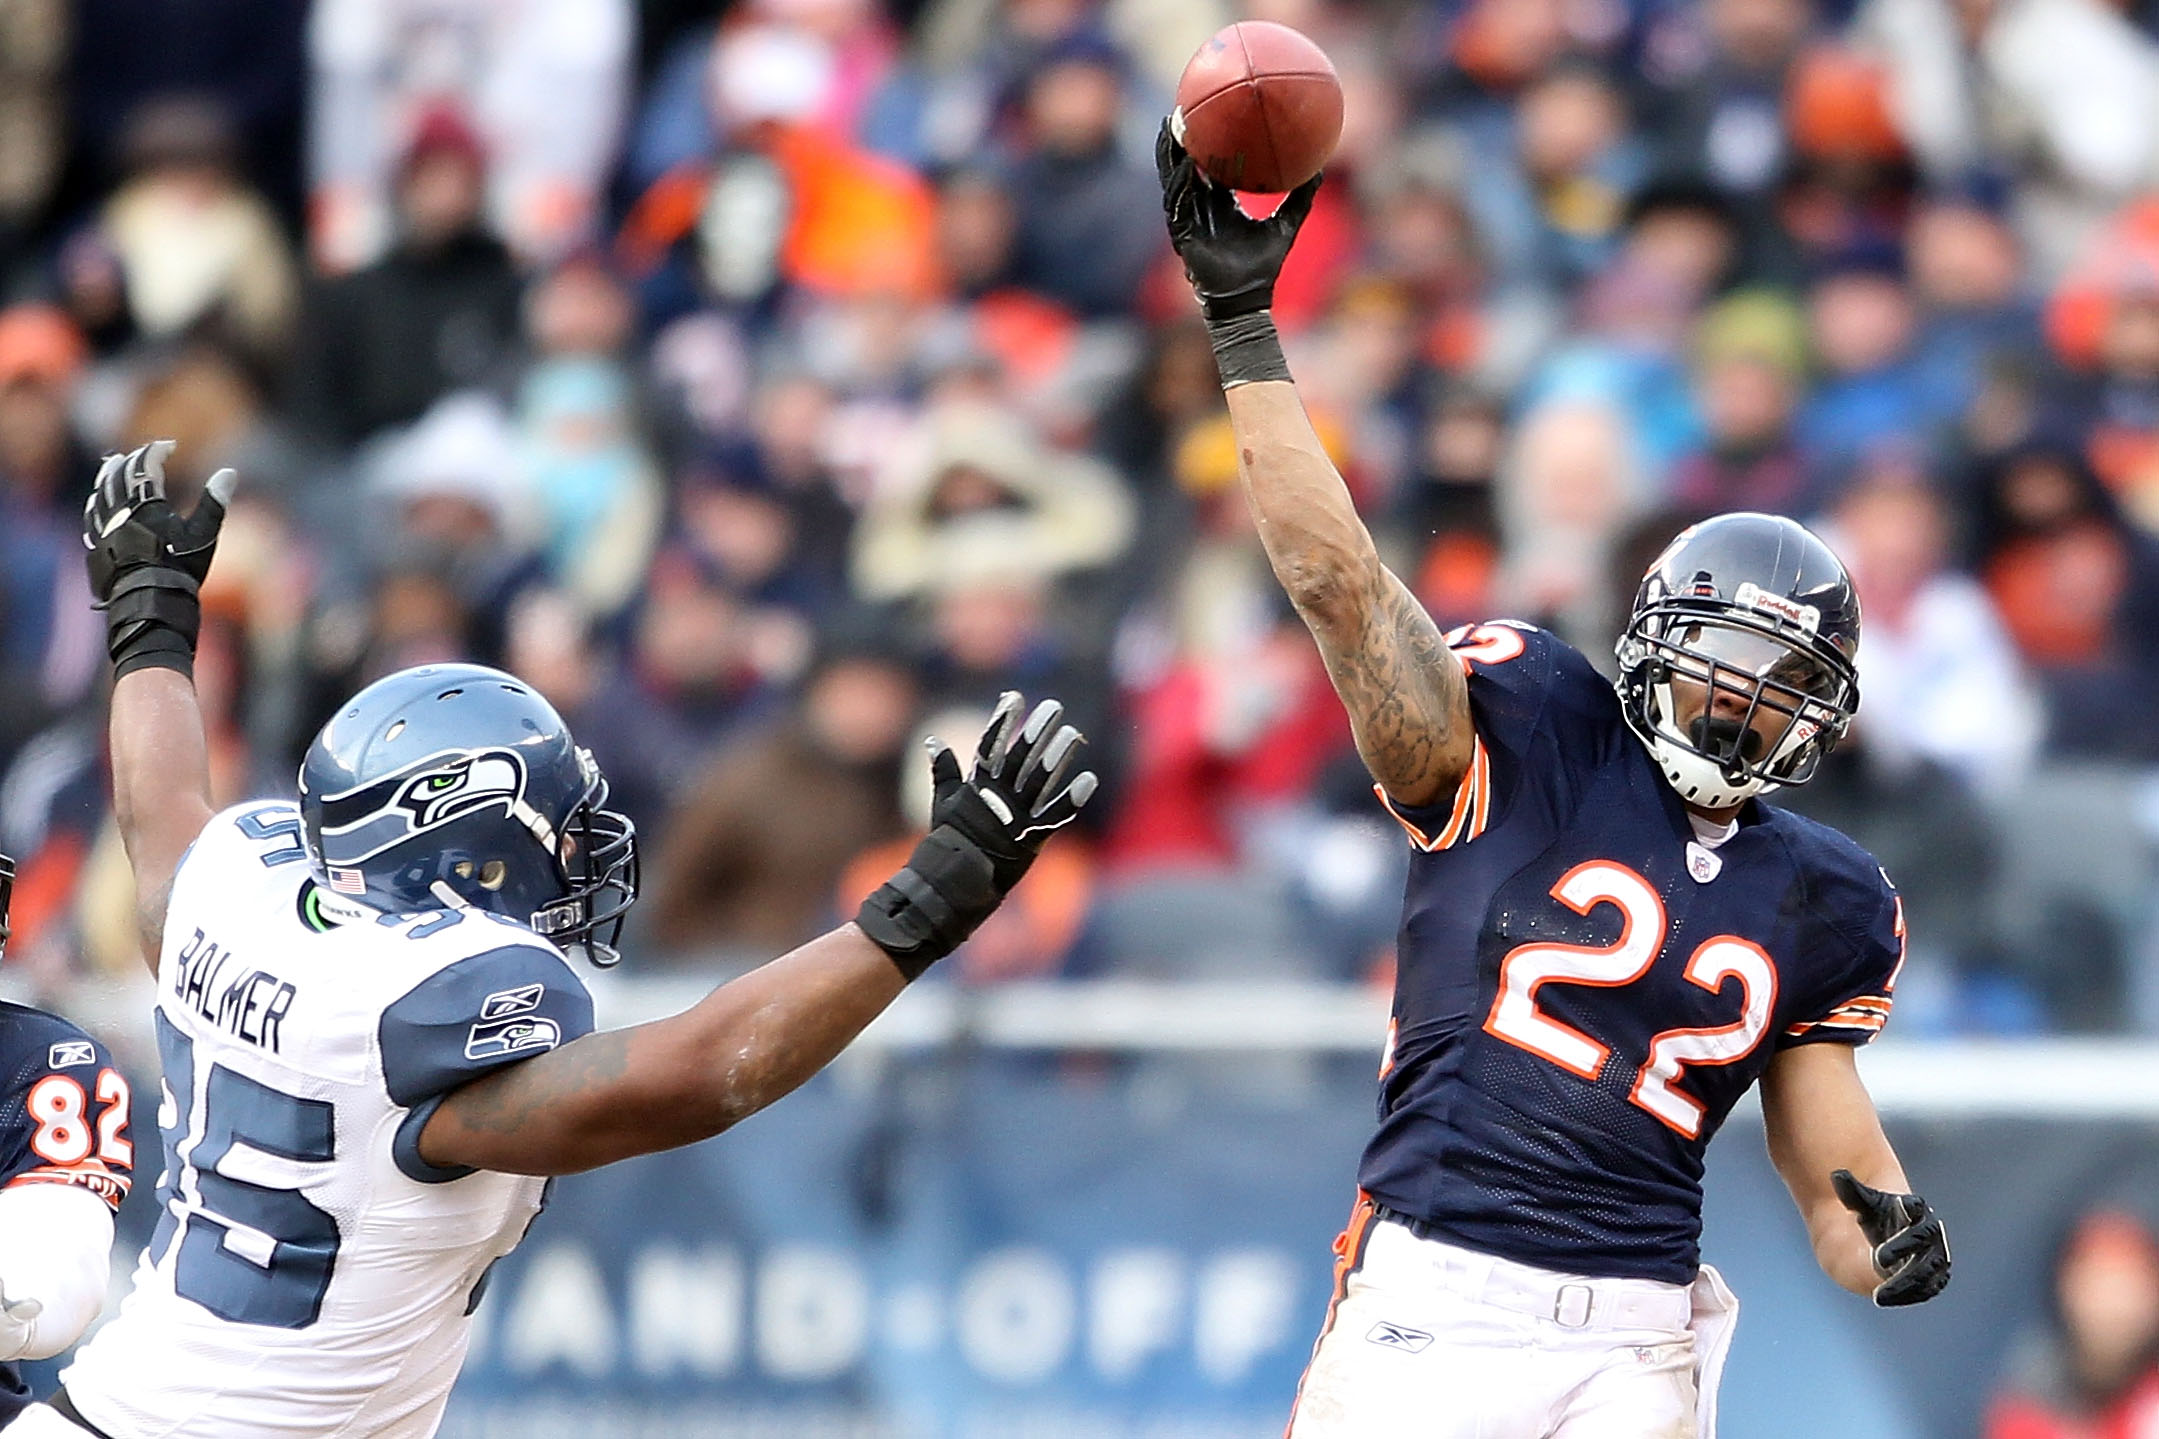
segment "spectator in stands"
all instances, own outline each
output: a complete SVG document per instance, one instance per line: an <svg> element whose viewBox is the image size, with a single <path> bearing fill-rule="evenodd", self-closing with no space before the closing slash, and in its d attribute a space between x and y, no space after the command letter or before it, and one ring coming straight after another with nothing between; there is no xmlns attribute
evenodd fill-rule
<svg viewBox="0 0 2159 1439"><path fill-rule="evenodd" d="M2114 278L2103 298L2092 368L2080 371L2067 387L2060 417L2085 435L2084 452L2092 468L2133 518L2148 531L2159 531L2159 270L2139 266Z"/></svg>
<svg viewBox="0 0 2159 1439"><path fill-rule="evenodd" d="M2159 1427L2159 1239L2149 1221L2123 1208L2097 1208L2076 1221L2056 1256L2048 1298L2049 1323L2042 1334L2028 1338L2013 1358L2010 1376L1989 1407L1983 1439L2135 1439Z"/></svg>
<svg viewBox="0 0 2159 1439"><path fill-rule="evenodd" d="M1724 192L1765 197L1782 169L1786 142L1781 112L1787 74L1815 22L1814 8L1803 0L1706 0L1695 16L1678 21L1701 32L1673 38L1651 58L1650 117L1660 171L1704 176Z"/></svg>
<svg viewBox="0 0 2159 1439"><path fill-rule="evenodd" d="M519 385L516 414L524 479L529 488L540 551L554 581L569 590L591 615L618 615L638 591L660 532L665 503L660 478L645 442L630 373L614 355L567 349L544 354Z"/></svg>
<svg viewBox="0 0 2159 1439"><path fill-rule="evenodd" d="M88 465L70 422L68 407L86 356L82 338L63 314L53 307L27 304L0 310L0 672L12 701L0 715L0 768L47 717L84 697L94 680L99 646L94 629L79 622L88 600L79 559L79 525L74 514L74 488Z"/></svg>
<svg viewBox="0 0 2159 1439"><path fill-rule="evenodd" d="M498 402L484 393L462 392L444 398L376 455L369 479L369 500L388 512L366 529L372 540L356 561L362 570L357 576L337 576L365 589L379 589L373 575L399 575L399 591L433 617L418 627L432 634L438 624L456 627L439 645L456 657L495 660L502 654L501 626L513 597L542 579L525 499L527 483L516 434ZM362 683L386 672L366 663L357 679Z"/></svg>
<svg viewBox="0 0 2159 1439"><path fill-rule="evenodd" d="M1045 582L1112 562L1131 540L1133 518L1131 498L1117 474L1095 461L1047 448L1018 415L978 402L956 402L927 414L919 435L891 459L857 531L853 569L854 590L864 600L885 602L924 594L949 575L958 555L997 550L1005 567Z"/></svg>
<svg viewBox="0 0 2159 1439"><path fill-rule="evenodd" d="M281 227L261 195L246 182L238 167L237 139L226 107L213 97L175 95L144 101L129 120L121 150L128 178L98 212L98 230L118 260L134 325L144 337L169 339L206 329L265 363L282 357L296 315L298 279Z"/></svg>
<svg viewBox="0 0 2159 1439"><path fill-rule="evenodd" d="M1503 545L1496 588L1500 612L1533 620L1557 631L1595 660L1605 660L1617 627L1606 582L1612 546L1646 498L1626 417L1616 405L1593 398L1551 400L1521 417L1499 490Z"/></svg>
<svg viewBox="0 0 2159 1439"><path fill-rule="evenodd" d="M1671 499L1706 514L1735 508L1798 516L1810 513L1816 480L1793 433L1794 416L1806 381L1807 354L1803 320L1788 302L1773 292L1753 289L1727 297L1702 317L1694 343L1694 399L1705 433L1699 447L1679 460L1672 476Z"/></svg>
<svg viewBox="0 0 2159 1439"><path fill-rule="evenodd" d="M1499 610L1491 592L1500 549L1495 487L1508 440L1503 408L1494 396L1468 386L1445 387L1422 419L1410 476L1394 497L1395 521L1419 554L1411 587L1442 626L1479 622Z"/></svg>
<svg viewBox="0 0 2159 1439"><path fill-rule="evenodd" d="M1795 421L1798 441L1829 486L1864 453L1878 444L1924 442L1929 428L1950 417L1930 410L1911 358L1918 317L1900 253L1888 247L1862 247L1832 258L1810 285L1807 304L1810 340L1822 374Z"/></svg>
<svg viewBox="0 0 2159 1439"><path fill-rule="evenodd" d="M1880 463L1864 467L1835 503L1826 532L1858 585L1866 620L1858 661L1870 750L1878 761L1891 767L1921 758L1948 768L1978 792L2002 793L2014 787L2030 764L2040 735L2041 718L2011 641L1984 589L1968 576L1949 570L1952 516L1937 491L1909 467ZM1867 724L1867 715L1894 716L1888 723Z"/></svg>
<svg viewBox="0 0 2159 1439"><path fill-rule="evenodd" d="M1567 292L1601 267L1615 251L1629 193L1641 179L1643 156L1627 128L1623 101L1609 79L1590 65L1565 62L1535 79L1523 90L1507 151L1472 152L1478 180L1465 196L1491 246L1491 258L1512 279Z"/></svg>
<svg viewBox="0 0 2159 1439"><path fill-rule="evenodd" d="M1158 221L1159 197L1146 157L1129 153L1121 141L1120 125L1125 98L1125 61L1112 42L1083 29L1051 46L1027 79L1023 103L1024 140L1011 170L1011 192L1019 223L1013 271L1017 281L1087 318L1120 315L1130 310L1143 276L1167 246Z"/></svg>
<svg viewBox="0 0 2159 1439"><path fill-rule="evenodd" d="M1929 408L1940 413L1966 414L1991 376L2009 367L2027 368L2037 363L2039 320L2014 232L1983 198L1979 186L1938 196L1922 203L1911 219L1908 248L1912 285L1922 313L1913 358Z"/></svg>
<svg viewBox="0 0 2159 1439"><path fill-rule="evenodd" d="M459 110L443 105L426 111L405 146L392 181L394 237L384 257L359 270L320 281L309 302L294 379L293 403L319 437L338 446L351 446L390 426L410 424L443 394L498 381L516 350L521 280L506 249L487 229L483 218L488 174L486 155L477 135Z"/></svg>
<svg viewBox="0 0 2159 1439"><path fill-rule="evenodd" d="M323 0L314 7L309 28L311 123L309 166L310 250L318 265L331 274L357 268L377 258L393 240L390 197L399 171L397 141L415 116L444 101L470 96L473 124L490 158L489 225L525 261L550 261L591 235L627 103L635 13L628 0Z"/></svg>
<svg viewBox="0 0 2159 1439"><path fill-rule="evenodd" d="M32 255L31 237L58 184L67 154L65 131L70 6L63 0L32 0L0 12L0 135L6 136L12 162L0 171L0 294L7 293L18 267L26 266Z"/></svg>
<svg viewBox="0 0 2159 1439"><path fill-rule="evenodd" d="M2159 730L2149 720L2159 709L2159 552L2152 539L2130 525L2074 446L2042 439L2013 450L1984 471L1977 505L1977 569L2025 663L2037 679L2046 706L2046 749L2050 754L2159 759Z"/></svg>
<svg viewBox="0 0 2159 1439"><path fill-rule="evenodd" d="M2017 228L2042 285L2057 278L2117 206L2159 178L2158 49L2120 7L2090 0L1865 0L1855 32L1889 67L1898 124L1932 179L1953 184L1978 171L2014 166L2012 208Z"/></svg>
<svg viewBox="0 0 2159 1439"><path fill-rule="evenodd" d="M800 942L828 922L842 869L862 850L901 834L907 828L897 809L901 758L916 721L917 691L912 673L889 649L861 643L827 650L810 674L798 706L716 750L694 780L654 852L642 925L653 942L676 954L755 963Z"/></svg>
<svg viewBox="0 0 2159 1439"><path fill-rule="evenodd" d="M1889 76L1873 57L1835 40L1810 43L1788 72L1785 96L1786 160L1774 197L1775 230L1764 238L1765 258L1795 281L1851 253L1892 249L1901 241L1917 177L1891 110Z"/></svg>

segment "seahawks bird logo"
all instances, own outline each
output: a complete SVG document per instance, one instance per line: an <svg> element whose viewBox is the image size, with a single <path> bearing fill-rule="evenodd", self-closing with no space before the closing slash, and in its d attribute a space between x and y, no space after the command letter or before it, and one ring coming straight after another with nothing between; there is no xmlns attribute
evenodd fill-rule
<svg viewBox="0 0 2159 1439"><path fill-rule="evenodd" d="M499 803L508 812L523 789L523 771L516 755L506 751L485 751L454 757L439 768L413 776L405 782L393 802L412 816L414 830L427 829L475 810Z"/></svg>
<svg viewBox="0 0 2159 1439"><path fill-rule="evenodd" d="M526 776L522 757L508 749L440 752L381 780L323 801L324 836L337 864L355 865L417 834L483 810L499 807L506 816L515 814L523 798Z"/></svg>

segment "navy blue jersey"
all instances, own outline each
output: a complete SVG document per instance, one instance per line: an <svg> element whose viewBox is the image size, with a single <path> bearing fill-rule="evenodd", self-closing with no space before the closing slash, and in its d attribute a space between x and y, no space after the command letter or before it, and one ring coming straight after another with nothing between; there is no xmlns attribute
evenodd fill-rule
<svg viewBox="0 0 2159 1439"><path fill-rule="evenodd" d="M66 1184L88 1189L116 1209L132 1181L132 1146L128 1137L129 1089L105 1048L69 1022L35 1009L0 1000L0 1190L30 1184ZM0 1428L31 1401L13 1366L0 1362Z"/></svg>
<svg viewBox="0 0 2159 1439"><path fill-rule="evenodd" d="M1737 832L1713 847L1699 841L1687 810L1624 720L1616 692L1575 649L1534 627L1498 623L1449 636L1465 668L1478 744L1459 792L1425 808L1390 804L1415 844L1400 937L1393 1029L1381 1087L1380 1126L1362 1161L1360 1184L1373 1198L1469 1248L1564 1272L1691 1283L1698 1266L1703 1156L1710 1137L1779 1048L1811 1042L1866 1043L1885 1023L1904 941L1900 901L1865 851L1833 830L1754 800L1743 808Z"/></svg>

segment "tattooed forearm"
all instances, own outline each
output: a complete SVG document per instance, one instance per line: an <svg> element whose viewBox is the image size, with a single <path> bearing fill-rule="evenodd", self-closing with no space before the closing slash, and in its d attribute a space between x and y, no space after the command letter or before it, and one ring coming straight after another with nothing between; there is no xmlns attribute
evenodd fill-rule
<svg viewBox="0 0 2159 1439"><path fill-rule="evenodd" d="M1290 383L1262 382L1237 386L1226 393L1244 483L1255 524L1277 577L1312 632L1351 719L1360 754L1392 798L1410 804L1426 803L1457 785L1473 754L1466 687L1437 627L1408 589L1386 569L1341 477L1336 471Z"/></svg>
<svg viewBox="0 0 2159 1439"><path fill-rule="evenodd" d="M1373 578L1363 587L1364 605L1351 623L1313 628L1336 688L1350 714L1358 751L1372 774L1396 800L1413 804L1425 803L1458 785L1470 753L1467 697L1462 674L1435 622L1398 578L1375 562Z"/></svg>

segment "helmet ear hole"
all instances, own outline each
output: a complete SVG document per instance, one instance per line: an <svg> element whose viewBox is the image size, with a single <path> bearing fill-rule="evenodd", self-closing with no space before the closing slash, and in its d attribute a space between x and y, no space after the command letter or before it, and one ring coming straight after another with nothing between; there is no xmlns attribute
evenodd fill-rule
<svg viewBox="0 0 2159 1439"><path fill-rule="evenodd" d="M499 891L507 881L508 873L506 864L501 859L489 859L480 866L478 874L479 882L483 888L492 891Z"/></svg>

